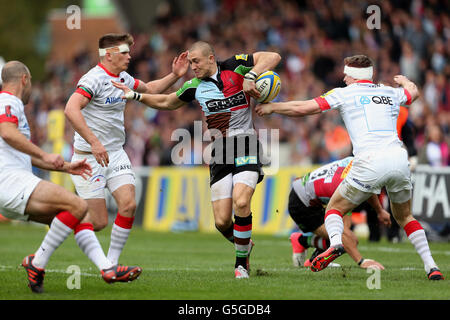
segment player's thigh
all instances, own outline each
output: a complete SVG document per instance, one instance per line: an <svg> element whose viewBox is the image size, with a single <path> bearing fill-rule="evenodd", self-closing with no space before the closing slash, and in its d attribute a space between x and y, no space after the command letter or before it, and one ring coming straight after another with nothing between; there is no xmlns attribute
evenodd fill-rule
<svg viewBox="0 0 450 320"><path fill-rule="evenodd" d="M226 227L231 223L232 219L232 197L233 187L232 174L230 173L218 181L211 185L211 199L214 217L216 226L220 228Z"/></svg>
<svg viewBox="0 0 450 320"><path fill-rule="evenodd" d="M60 186L50 182L42 180L36 187L32 193L29 199L25 210L27 214L29 214L31 220L37 220L46 219L46 217L53 217L60 212L64 211L68 211L78 219L82 219L85 215L87 210L87 204L84 200Z"/></svg>
<svg viewBox="0 0 450 320"><path fill-rule="evenodd" d="M328 239L328 234L324 225L323 223L322 225L314 230L313 233L318 236L323 238Z"/></svg>
<svg viewBox="0 0 450 320"><path fill-rule="evenodd" d="M233 191L232 195L234 204L237 207L245 207L250 206L251 199L254 193L257 183L258 183L259 173L255 171L243 171L233 175Z"/></svg>
<svg viewBox="0 0 450 320"><path fill-rule="evenodd" d="M78 175L71 175L72 180L74 184L76 191L79 196L84 199L105 199L106 175L106 169L102 167L97 162L93 155L82 155L74 153L72 157L72 162L78 161L82 160L86 158L88 164L90 164L92 168L92 176L87 180Z"/></svg>
<svg viewBox="0 0 450 320"><path fill-rule="evenodd" d="M342 182L331 197L329 202L327 206L327 211L333 209L338 210L342 214L349 212L355 208L360 204L368 199L372 196L373 193L365 192L357 188L353 185L348 182L346 177Z"/></svg>
<svg viewBox="0 0 450 320"><path fill-rule="evenodd" d="M322 226L324 222L324 211L323 207L319 206L313 206L307 207L300 199L293 188L291 190L289 197L288 210L291 217L297 225L301 230L303 232L314 232Z"/></svg>
<svg viewBox="0 0 450 320"><path fill-rule="evenodd" d="M120 213L125 216L130 217L134 216L136 207L135 192L135 185L129 183L122 185L112 192L113 197L117 204Z"/></svg>

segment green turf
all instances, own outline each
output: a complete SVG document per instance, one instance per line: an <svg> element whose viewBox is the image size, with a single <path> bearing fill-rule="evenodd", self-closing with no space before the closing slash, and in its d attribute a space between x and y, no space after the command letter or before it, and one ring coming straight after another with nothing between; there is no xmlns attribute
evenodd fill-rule
<svg viewBox="0 0 450 320"><path fill-rule="evenodd" d="M121 258L121 264L140 265L144 271L139 279L131 283L118 283L110 285L103 282L97 269L80 251L71 235L56 252L47 267L45 279L45 293L40 295L32 294L29 290L24 270L17 267L24 256L35 252L45 235L45 228L26 224L0 224L0 300L16 299L73 300L86 299L167 300L261 300L348 299L395 299L450 300L450 284L448 280L434 282L427 280L421 260L408 241L397 244L391 244L385 241L378 243L360 242L360 250L364 257L375 259L387 267L380 275L380 289L367 289L368 278L373 275L359 268L346 254L335 261L343 266L339 268L329 268L315 274L308 269L292 267L290 244L286 237L278 237L254 235L255 246L252 255L252 271L250 279L234 280L234 248L218 234L182 233L184 234L146 232L138 228L134 229ZM450 243L430 243L434 258L447 278L450 276ZM80 289L68 290L67 283L69 275L65 271L69 265L78 265L82 271ZM97 234L105 252L108 248L110 228Z"/></svg>

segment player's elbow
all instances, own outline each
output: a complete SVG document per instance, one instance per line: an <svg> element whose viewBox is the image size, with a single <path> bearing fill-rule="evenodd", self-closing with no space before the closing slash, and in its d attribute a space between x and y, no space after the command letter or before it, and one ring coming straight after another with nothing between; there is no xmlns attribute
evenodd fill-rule
<svg viewBox="0 0 450 320"><path fill-rule="evenodd" d="M419 90L418 90L417 86L413 85L415 86L410 90L411 92L410 91L411 96L411 100L414 101L418 98L419 98L420 94Z"/></svg>
<svg viewBox="0 0 450 320"><path fill-rule="evenodd" d="M271 52L271 56L272 60L273 61L275 66L278 65L278 64L281 60L281 55L279 53L275 52Z"/></svg>

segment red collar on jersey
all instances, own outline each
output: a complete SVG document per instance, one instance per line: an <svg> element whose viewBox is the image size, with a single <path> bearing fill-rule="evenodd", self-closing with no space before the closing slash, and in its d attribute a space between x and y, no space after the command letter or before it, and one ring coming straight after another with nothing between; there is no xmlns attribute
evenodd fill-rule
<svg viewBox="0 0 450 320"><path fill-rule="evenodd" d="M13 94L7 91L0 91L0 93L5 93L10 95L14 95Z"/></svg>
<svg viewBox="0 0 450 320"><path fill-rule="evenodd" d="M102 68L107 74L113 77L117 77L116 78L120 76L112 73L108 70L107 70L105 66L100 63L98 63L98 66Z"/></svg>
<svg viewBox="0 0 450 320"><path fill-rule="evenodd" d="M373 82L369 80L359 80L355 82L358 83L372 83L373 85Z"/></svg>

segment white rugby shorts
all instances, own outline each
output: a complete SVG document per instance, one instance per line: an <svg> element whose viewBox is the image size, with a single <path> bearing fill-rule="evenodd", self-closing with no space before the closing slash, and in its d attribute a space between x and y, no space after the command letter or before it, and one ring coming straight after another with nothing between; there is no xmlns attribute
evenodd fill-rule
<svg viewBox="0 0 450 320"><path fill-rule="evenodd" d="M211 187L211 202L218 200L232 198L233 188L237 183L244 184L254 189L255 189L258 182L259 173L255 171L243 171L234 175L231 173L215 183Z"/></svg>
<svg viewBox="0 0 450 320"><path fill-rule="evenodd" d="M135 176L129 158L124 150L120 148L120 150L108 152L109 158L109 162L108 167L102 167L96 160L92 154L80 154L74 153L72 157L72 162L85 159L86 158L88 163L92 166L92 176L87 180L77 175L71 175L72 180L79 196L84 199L88 199L105 198L105 187L112 193L120 187L127 184L135 185Z"/></svg>
<svg viewBox="0 0 450 320"><path fill-rule="evenodd" d="M344 181L343 187L347 184L363 192L379 194L384 186L385 187L393 202L406 202L410 197L405 198L405 193L409 194L412 188L411 177L407 151L403 148L397 146L392 148L382 149L375 151L369 151L360 153L354 158L352 166ZM348 199L355 203L359 203L358 199ZM401 195L402 199L396 198L396 195Z"/></svg>
<svg viewBox="0 0 450 320"><path fill-rule="evenodd" d="M32 193L38 184L42 180L31 172L26 170L14 169L16 170L1 170L0 175L0 214L9 219L20 220L26 221L30 217L25 212L28 201Z"/></svg>

